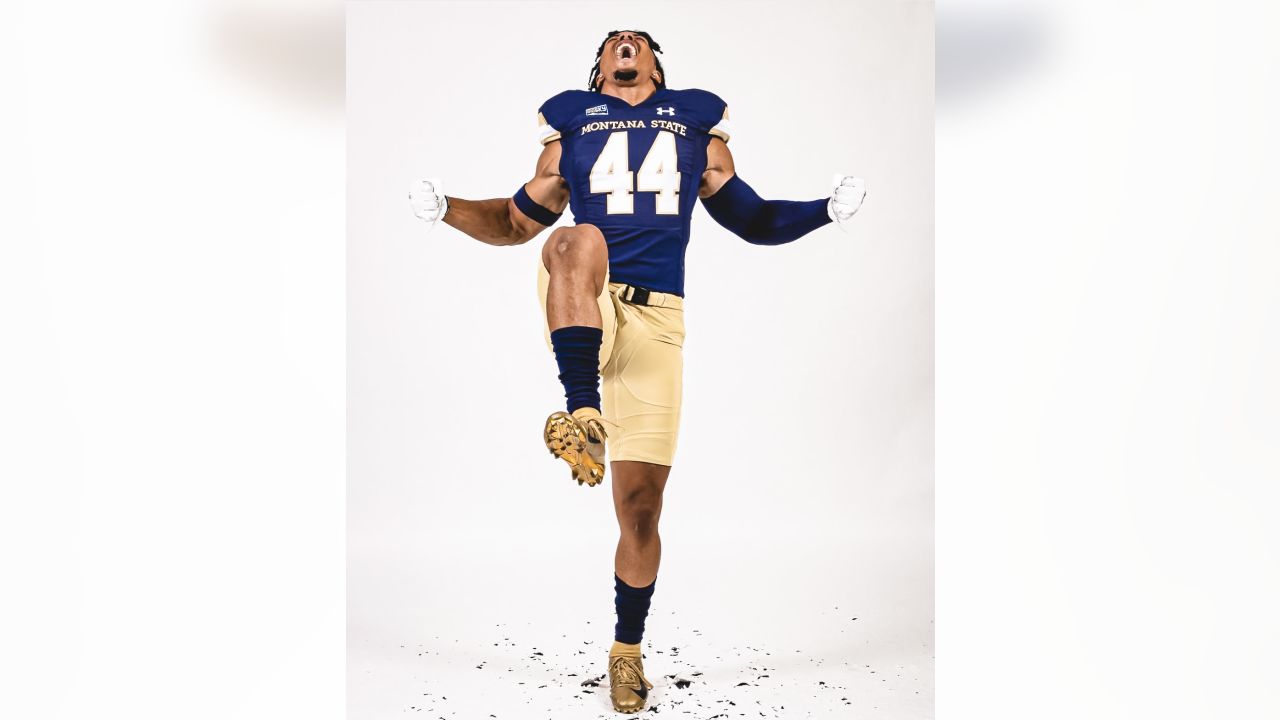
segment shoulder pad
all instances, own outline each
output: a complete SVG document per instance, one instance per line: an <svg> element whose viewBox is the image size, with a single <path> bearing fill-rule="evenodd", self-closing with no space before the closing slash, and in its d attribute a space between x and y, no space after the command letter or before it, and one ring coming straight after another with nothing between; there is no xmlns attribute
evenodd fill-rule
<svg viewBox="0 0 1280 720"><path fill-rule="evenodd" d="M597 97L594 93L578 90L570 90L557 94L546 101L539 107L537 118L539 141L544 145L560 138L562 132L566 131L575 116L580 114L590 105L590 101Z"/></svg>
<svg viewBox="0 0 1280 720"><path fill-rule="evenodd" d="M699 89L681 90L681 101L692 113L697 125L703 131L726 141L730 138L727 104L718 96L711 92Z"/></svg>

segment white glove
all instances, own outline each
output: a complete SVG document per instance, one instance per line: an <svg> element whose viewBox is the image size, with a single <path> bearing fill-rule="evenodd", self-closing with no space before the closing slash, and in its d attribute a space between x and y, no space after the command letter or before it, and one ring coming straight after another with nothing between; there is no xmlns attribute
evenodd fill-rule
<svg viewBox="0 0 1280 720"><path fill-rule="evenodd" d="M833 178L834 190L827 207L829 217L843 229L847 229L847 223L860 208L866 195L865 182L860 178L851 176L837 175Z"/></svg>
<svg viewBox="0 0 1280 720"><path fill-rule="evenodd" d="M421 179L412 183L409 194L409 198L414 215L429 225L428 230L448 212L448 201L443 193L439 179Z"/></svg>

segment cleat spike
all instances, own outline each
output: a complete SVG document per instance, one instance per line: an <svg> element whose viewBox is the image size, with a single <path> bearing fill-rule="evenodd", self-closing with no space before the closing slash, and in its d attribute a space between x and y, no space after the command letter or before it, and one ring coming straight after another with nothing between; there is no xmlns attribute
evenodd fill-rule
<svg viewBox="0 0 1280 720"><path fill-rule="evenodd" d="M580 420L571 414L557 411L549 416L544 426L544 442L551 455L566 462L571 467L571 475L580 485L585 484L592 488L603 480L605 470L605 433L602 425L596 419Z"/></svg>

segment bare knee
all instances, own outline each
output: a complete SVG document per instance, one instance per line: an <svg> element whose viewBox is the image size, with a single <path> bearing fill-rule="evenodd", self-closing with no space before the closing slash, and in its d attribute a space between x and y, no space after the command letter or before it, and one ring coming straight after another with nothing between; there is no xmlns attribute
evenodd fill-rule
<svg viewBox="0 0 1280 720"><path fill-rule="evenodd" d="M561 227L553 231L543 247L543 260L548 270L552 273L599 267L607 262L607 247L602 233L593 225L584 224L571 227Z"/></svg>
<svg viewBox="0 0 1280 720"><path fill-rule="evenodd" d="M657 535L661 506L661 493L649 488L639 488L626 494L620 498L618 509L619 522L623 533L636 536L640 539L647 539Z"/></svg>

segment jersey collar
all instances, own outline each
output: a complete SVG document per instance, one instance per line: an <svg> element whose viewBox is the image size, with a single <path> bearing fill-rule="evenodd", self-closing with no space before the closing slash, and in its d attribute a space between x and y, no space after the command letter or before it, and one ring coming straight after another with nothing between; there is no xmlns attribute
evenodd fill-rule
<svg viewBox="0 0 1280 720"><path fill-rule="evenodd" d="M659 100L668 95L670 91L664 88L659 88L645 100L638 104L633 106L626 101L620 98L602 93L597 93L607 101L611 101L627 108L636 108L643 107L654 101Z"/></svg>

